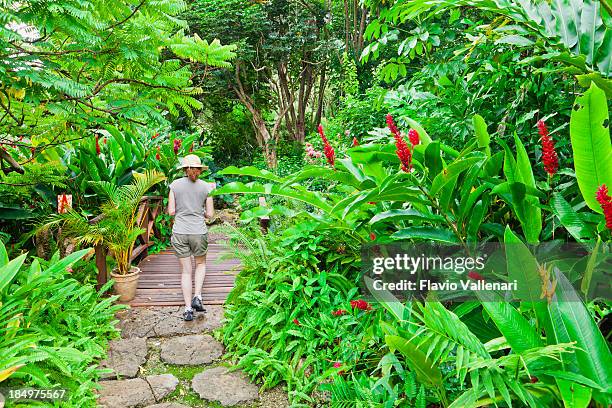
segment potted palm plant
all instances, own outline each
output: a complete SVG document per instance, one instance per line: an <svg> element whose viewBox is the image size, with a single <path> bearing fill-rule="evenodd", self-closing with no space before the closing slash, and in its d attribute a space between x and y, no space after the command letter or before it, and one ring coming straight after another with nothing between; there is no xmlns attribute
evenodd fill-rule
<svg viewBox="0 0 612 408"><path fill-rule="evenodd" d="M72 209L63 214L54 214L45 222L41 229L60 227L62 236L75 238L77 243L83 245L103 245L110 250L116 262L116 266L110 273L115 282L114 287L115 293L119 295L119 300L124 302L132 300L135 296L140 269L131 265L131 258L136 240L144 231L137 223L137 219L139 204L142 198L151 187L166 179L163 174L153 171L148 171L142 174L135 172L133 180L130 184L119 187L109 182L90 182L107 199L101 206L101 214L91 221Z"/></svg>

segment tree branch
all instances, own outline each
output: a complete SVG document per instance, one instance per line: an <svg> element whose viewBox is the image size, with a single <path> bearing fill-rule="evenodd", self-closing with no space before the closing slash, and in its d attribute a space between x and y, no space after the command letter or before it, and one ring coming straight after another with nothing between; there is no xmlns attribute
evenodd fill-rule
<svg viewBox="0 0 612 408"><path fill-rule="evenodd" d="M9 164L11 171L14 171L18 173L23 174L24 170L22 166L9 155L4 149L0 149L0 161L5 160Z"/></svg>
<svg viewBox="0 0 612 408"><path fill-rule="evenodd" d="M131 14L124 19L120 21L115 23L104 29L104 31L109 30L125 23L126 22L135 15L138 11L146 2L146 0L143 0L142 2L135 7Z"/></svg>

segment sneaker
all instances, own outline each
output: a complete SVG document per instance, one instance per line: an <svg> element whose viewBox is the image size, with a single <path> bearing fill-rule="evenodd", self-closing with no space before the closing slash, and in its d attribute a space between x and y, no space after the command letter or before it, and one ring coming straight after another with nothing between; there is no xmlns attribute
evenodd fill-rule
<svg viewBox="0 0 612 408"><path fill-rule="evenodd" d="M198 298L197 296L193 298L192 303L191 305L193 309L199 312L204 312L205 310L203 306L202 301L199 297Z"/></svg>
<svg viewBox="0 0 612 408"><path fill-rule="evenodd" d="M183 317L185 321L192 321L193 319L193 310L189 309L190 310L185 310L184 314L183 312Z"/></svg>

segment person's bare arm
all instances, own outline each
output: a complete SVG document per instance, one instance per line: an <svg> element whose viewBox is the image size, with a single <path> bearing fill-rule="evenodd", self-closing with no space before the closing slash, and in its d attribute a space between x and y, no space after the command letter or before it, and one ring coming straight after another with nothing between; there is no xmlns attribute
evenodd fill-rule
<svg viewBox="0 0 612 408"><path fill-rule="evenodd" d="M168 198L168 206L167 210L169 215L174 216L176 211L175 198L174 194L172 190L170 190Z"/></svg>
<svg viewBox="0 0 612 408"><path fill-rule="evenodd" d="M214 203L212 197L207 197L205 204L205 215L208 220L212 220L214 216ZM211 191L215 189L216 187L216 182L211 182L213 183L209 183L209 184Z"/></svg>
<svg viewBox="0 0 612 408"><path fill-rule="evenodd" d="M212 197L207 197L206 202L206 207L205 209L206 213L206 217L208 220L212 220L214 216L214 205Z"/></svg>

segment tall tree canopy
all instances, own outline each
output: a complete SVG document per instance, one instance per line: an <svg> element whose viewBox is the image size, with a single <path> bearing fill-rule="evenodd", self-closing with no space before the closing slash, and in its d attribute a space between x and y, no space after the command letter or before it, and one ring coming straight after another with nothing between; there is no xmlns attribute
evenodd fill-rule
<svg viewBox="0 0 612 408"><path fill-rule="evenodd" d="M0 142L4 145L29 144L39 151L62 141L85 137L94 129L110 123L130 123L140 125L165 122L170 115L191 115L202 105L195 97L202 89L192 83L192 69L200 67L229 67L236 45L221 45L218 40L207 42L196 35L186 36L187 23L178 17L188 7L184 0L128 0L111 2L104 0L0 0L0 133ZM0 148L3 159L9 160L9 155Z"/></svg>

